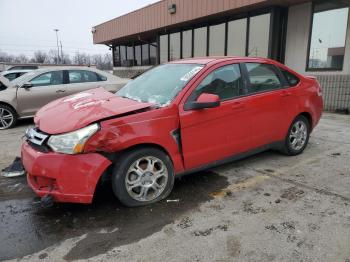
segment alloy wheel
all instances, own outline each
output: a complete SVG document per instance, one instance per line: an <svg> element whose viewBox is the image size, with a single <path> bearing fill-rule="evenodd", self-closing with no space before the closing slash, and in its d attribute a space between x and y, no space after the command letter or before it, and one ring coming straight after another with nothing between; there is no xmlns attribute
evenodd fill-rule
<svg viewBox="0 0 350 262"><path fill-rule="evenodd" d="M307 140L308 134L308 129L304 121L296 121L292 127L289 137L289 141L290 145L293 150L297 151L301 150L304 146Z"/></svg>
<svg viewBox="0 0 350 262"><path fill-rule="evenodd" d="M129 168L125 177L125 181L126 189L129 195L135 200L143 202L155 200L159 195L160 196L166 187L168 179L168 171L166 166L164 162L158 158L151 156L148 156L137 159Z"/></svg>
<svg viewBox="0 0 350 262"><path fill-rule="evenodd" d="M13 123L14 119L13 113L7 109L5 108L0 107L0 129L6 129L10 127Z"/></svg>

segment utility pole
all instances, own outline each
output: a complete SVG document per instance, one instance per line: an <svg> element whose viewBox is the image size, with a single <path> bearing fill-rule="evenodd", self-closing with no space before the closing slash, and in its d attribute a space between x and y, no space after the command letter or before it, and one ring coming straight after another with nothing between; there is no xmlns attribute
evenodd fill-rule
<svg viewBox="0 0 350 262"><path fill-rule="evenodd" d="M64 63L64 58L63 53L62 42L60 41L61 55L61 62Z"/></svg>
<svg viewBox="0 0 350 262"><path fill-rule="evenodd" d="M58 64L60 60L60 58L59 51L60 53L59 49L58 34L59 29L54 29L55 33L56 31L56 36L57 50L57 59L56 64Z"/></svg>

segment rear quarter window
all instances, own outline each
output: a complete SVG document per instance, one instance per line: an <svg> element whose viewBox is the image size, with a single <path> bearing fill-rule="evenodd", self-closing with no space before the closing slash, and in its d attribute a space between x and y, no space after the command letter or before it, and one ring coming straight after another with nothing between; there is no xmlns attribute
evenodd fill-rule
<svg viewBox="0 0 350 262"><path fill-rule="evenodd" d="M285 77L290 87L295 86L299 84L300 80L297 76L288 71L284 69L280 69L282 73Z"/></svg>

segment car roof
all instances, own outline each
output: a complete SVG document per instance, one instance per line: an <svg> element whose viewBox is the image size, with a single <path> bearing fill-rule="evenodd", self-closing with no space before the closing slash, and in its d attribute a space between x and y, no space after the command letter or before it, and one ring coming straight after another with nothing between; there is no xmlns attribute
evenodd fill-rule
<svg viewBox="0 0 350 262"><path fill-rule="evenodd" d="M274 60L264 58L254 57L249 57L229 56L210 56L208 57L200 57L184 59L168 62L170 64L201 64L205 65L218 63L219 62L228 61L232 61L253 62L270 62Z"/></svg>
<svg viewBox="0 0 350 262"><path fill-rule="evenodd" d="M68 70L87 70L96 71L97 69L92 67L84 66L50 66L41 68L35 70L35 72L46 72L51 71Z"/></svg>

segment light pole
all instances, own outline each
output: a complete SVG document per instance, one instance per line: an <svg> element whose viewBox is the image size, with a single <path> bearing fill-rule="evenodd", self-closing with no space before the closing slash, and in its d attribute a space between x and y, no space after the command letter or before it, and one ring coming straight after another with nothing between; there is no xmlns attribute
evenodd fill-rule
<svg viewBox="0 0 350 262"><path fill-rule="evenodd" d="M56 64L58 64L60 59L59 52L59 46L58 37L58 33L59 29L54 29L55 33L56 31L56 35L57 49L57 60Z"/></svg>

